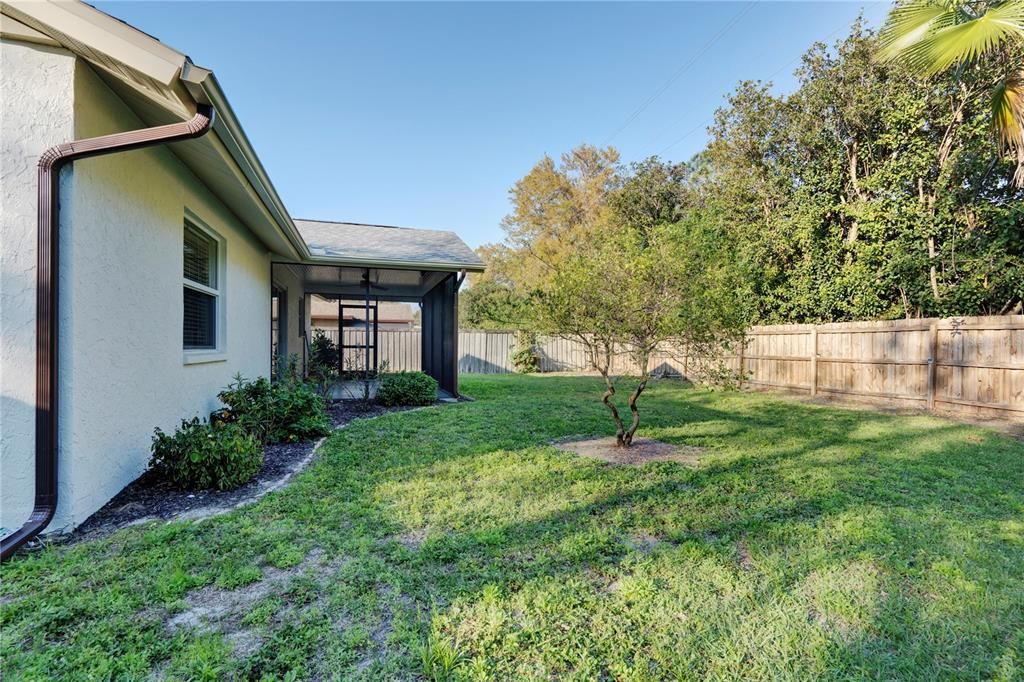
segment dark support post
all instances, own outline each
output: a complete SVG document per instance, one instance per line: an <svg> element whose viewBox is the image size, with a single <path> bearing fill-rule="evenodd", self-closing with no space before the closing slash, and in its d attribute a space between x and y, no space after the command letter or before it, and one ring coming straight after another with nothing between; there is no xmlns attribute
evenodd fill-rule
<svg viewBox="0 0 1024 682"><path fill-rule="evenodd" d="M366 269L364 274L365 280L365 285L364 344L365 350L364 367L364 400L369 401L370 361L370 270Z"/></svg>
<svg viewBox="0 0 1024 682"><path fill-rule="evenodd" d="M454 273L447 276L424 296L422 302L422 371L437 379L440 389L457 396L457 354L456 279Z"/></svg>

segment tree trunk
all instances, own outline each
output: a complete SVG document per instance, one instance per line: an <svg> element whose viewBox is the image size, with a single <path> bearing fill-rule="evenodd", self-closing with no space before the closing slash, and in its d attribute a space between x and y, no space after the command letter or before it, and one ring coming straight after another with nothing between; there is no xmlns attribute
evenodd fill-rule
<svg viewBox="0 0 1024 682"><path fill-rule="evenodd" d="M624 446L629 447L632 443L634 435L640 423L639 411L636 405L637 400L646 387L648 377L644 376L629 398L629 406L632 413L632 422L630 427L625 433L622 440Z"/></svg>
<svg viewBox="0 0 1024 682"><path fill-rule="evenodd" d="M935 240L933 235L928 235L926 242L930 262L929 271L929 281L933 296L936 301L941 300L937 279L937 269L935 264L936 252ZM918 185L919 201L925 206L929 220L929 229L931 229L934 212L934 195L926 195L924 188L924 183L923 178L918 177Z"/></svg>
<svg viewBox="0 0 1024 682"><path fill-rule="evenodd" d="M861 188L858 177L859 155L857 142L853 141L852 146L848 151L848 157L849 161L848 166L852 188L854 192L854 198L860 202L867 200ZM851 227L847 234L846 241L849 243L854 243L858 240L859 226L857 219L853 219ZM853 209L856 211L857 207Z"/></svg>
<svg viewBox="0 0 1024 682"><path fill-rule="evenodd" d="M625 434L624 424L615 406L609 399L615 395L615 389L606 370L600 370L606 385L606 390L602 397L602 401L610 411L612 418L616 425L616 445L622 447L626 445L624 438Z"/></svg>

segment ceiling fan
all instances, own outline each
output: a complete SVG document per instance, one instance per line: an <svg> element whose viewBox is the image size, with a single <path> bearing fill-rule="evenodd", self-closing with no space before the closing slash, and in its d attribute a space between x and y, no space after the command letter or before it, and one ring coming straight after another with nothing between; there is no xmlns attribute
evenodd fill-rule
<svg viewBox="0 0 1024 682"><path fill-rule="evenodd" d="M360 286L365 289L386 290L389 288L387 287L370 281L368 271L364 271L363 277L360 282Z"/></svg>

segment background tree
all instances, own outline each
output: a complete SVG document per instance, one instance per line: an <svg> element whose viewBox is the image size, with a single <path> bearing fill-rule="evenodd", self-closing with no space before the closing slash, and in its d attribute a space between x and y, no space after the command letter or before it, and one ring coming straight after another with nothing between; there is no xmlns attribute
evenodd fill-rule
<svg viewBox="0 0 1024 682"><path fill-rule="evenodd" d="M967 84L951 72L920 80L901 63L877 61L878 39L858 25L831 50L821 43L811 48L797 73L800 85L794 93L779 98L759 83L742 83L717 114L711 141L698 163L700 203L725 220L744 259L753 265L757 321L772 323L837 321L927 316L999 314L1020 310L1024 281L1024 193L1009 182L1016 164L998 156L990 140L988 91L982 86L998 71L996 64L977 64Z"/></svg>
<svg viewBox="0 0 1024 682"><path fill-rule="evenodd" d="M768 83L741 82L717 111L707 147L686 163L642 162L630 170L619 168L614 151L583 147L564 156L559 164L546 158L512 189L513 210L505 221L506 240L480 250L489 267L468 310L516 329L533 324L532 292L549 289L550 278L585 247L589 251L593 235L624 224L636 229L673 224L697 225L730 245L733 271L746 272L753 323L810 323L937 316L993 315L1024 312L1024 189L1012 183L1017 161L999 154L992 142L991 92L1006 74L1006 65L996 53L923 77L903 60L878 60L882 41L858 22L835 46L816 44L809 49L796 72L799 86L792 93L776 96ZM998 54L1018 55L1009 44Z"/></svg>
<svg viewBox="0 0 1024 682"><path fill-rule="evenodd" d="M606 388L602 397L615 425L617 446L630 447L640 423L638 400L651 379L651 359L658 348L688 346L705 358L705 367L719 366L734 342L741 338L748 321L743 305L747 298L742 286L747 277L737 269L727 234L708 220L675 220L683 209L674 175L680 169L649 159L633 166L631 173L609 201L611 209L605 219L577 241L575 250L564 258L558 270L533 293L533 309L536 322L541 330L576 341L586 350L590 367L601 375ZM627 426L614 403L617 379L611 370L615 356L628 355L640 374L627 402L632 418Z"/></svg>
<svg viewBox="0 0 1024 682"><path fill-rule="evenodd" d="M469 327L515 329L529 325L529 294L546 282L558 269L563 261L606 215L608 198L620 181L618 170L619 153L613 149L582 145L560 156L559 163L546 156L509 190L512 211L501 221L505 239L502 243L482 246L476 250L487 265L486 272L469 276L469 286L463 296L461 322Z"/></svg>

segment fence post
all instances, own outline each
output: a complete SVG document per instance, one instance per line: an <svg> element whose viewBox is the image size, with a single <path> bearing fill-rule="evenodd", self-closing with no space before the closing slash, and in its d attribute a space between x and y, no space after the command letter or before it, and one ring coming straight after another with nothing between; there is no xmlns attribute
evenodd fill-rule
<svg viewBox="0 0 1024 682"><path fill-rule="evenodd" d="M817 382L818 366L817 362L818 356L817 327L816 325L811 328L811 343L810 366L811 381L810 392L811 397L815 397L817 393Z"/></svg>
<svg viewBox="0 0 1024 682"><path fill-rule="evenodd" d="M929 326L929 349L928 366L927 389L927 406L929 411L934 411L936 383L936 366L937 344L937 321L932 321Z"/></svg>
<svg viewBox="0 0 1024 682"><path fill-rule="evenodd" d="M739 353L739 388L742 389L745 376L744 369L744 357L746 341L746 334L745 332L741 340L741 345Z"/></svg>

